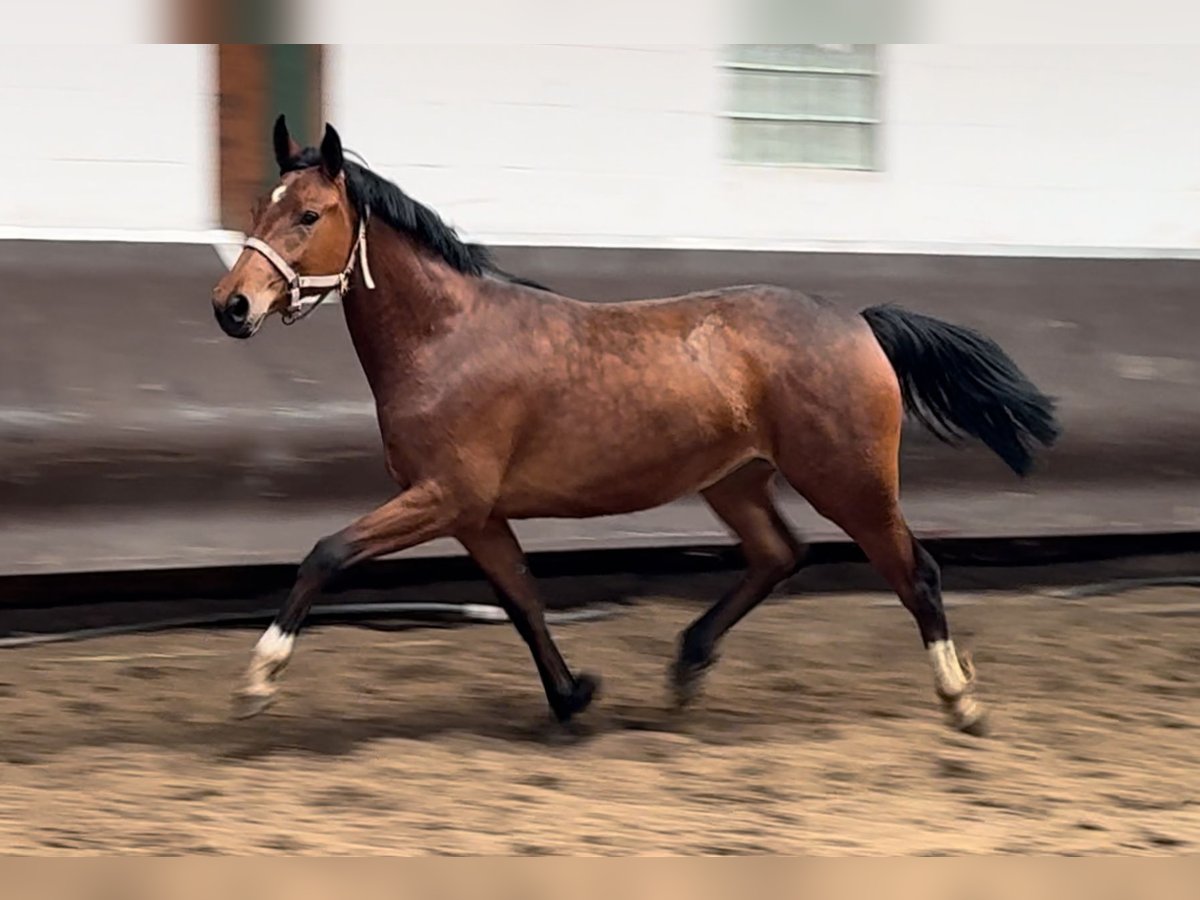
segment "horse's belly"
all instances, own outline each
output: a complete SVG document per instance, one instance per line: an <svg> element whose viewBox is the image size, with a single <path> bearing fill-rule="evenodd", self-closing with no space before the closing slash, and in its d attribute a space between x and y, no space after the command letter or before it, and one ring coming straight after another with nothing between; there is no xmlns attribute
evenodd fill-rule
<svg viewBox="0 0 1200 900"><path fill-rule="evenodd" d="M706 487L737 467L762 453L752 442L735 436L712 442L699 442L686 448L656 446L651 435L640 446L611 444L576 449L560 446L559 451L514 465L505 483L497 510L507 518L580 517L618 514L653 508Z"/></svg>
<svg viewBox="0 0 1200 900"><path fill-rule="evenodd" d="M503 489L501 510L511 517L606 515L655 507L709 485L730 469L761 453L760 425L749 374L737 356L726 349L723 334L701 323L685 344L668 343L625 358L609 354L587 365L587 379L565 380L543 394L550 401L531 406L535 411L525 423Z"/></svg>

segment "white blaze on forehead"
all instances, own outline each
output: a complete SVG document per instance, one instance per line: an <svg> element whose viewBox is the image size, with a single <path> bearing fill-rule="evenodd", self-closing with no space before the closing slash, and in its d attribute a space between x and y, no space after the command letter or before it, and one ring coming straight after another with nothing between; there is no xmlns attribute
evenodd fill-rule
<svg viewBox="0 0 1200 900"><path fill-rule="evenodd" d="M272 203L278 203L283 197L287 190L287 185L283 184L279 184L273 191L271 195L271 199Z"/></svg>

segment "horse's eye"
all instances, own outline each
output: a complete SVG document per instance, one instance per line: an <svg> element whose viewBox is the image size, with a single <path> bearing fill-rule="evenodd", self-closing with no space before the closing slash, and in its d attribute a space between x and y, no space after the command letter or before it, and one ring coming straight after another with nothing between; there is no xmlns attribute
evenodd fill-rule
<svg viewBox="0 0 1200 900"><path fill-rule="evenodd" d="M309 210L304 212L300 218L301 225L310 226L318 220L319 216L317 212Z"/></svg>

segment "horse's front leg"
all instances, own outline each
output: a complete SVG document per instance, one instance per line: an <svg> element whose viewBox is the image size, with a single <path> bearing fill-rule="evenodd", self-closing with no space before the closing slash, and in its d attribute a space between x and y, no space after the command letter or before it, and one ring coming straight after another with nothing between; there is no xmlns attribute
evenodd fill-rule
<svg viewBox="0 0 1200 900"><path fill-rule="evenodd" d="M460 511L439 484L426 482L416 485L344 529L319 541L301 564L296 581L281 611L256 645L243 687L235 693L235 715L242 718L256 715L270 705L277 691L275 681L292 654L296 636L315 598L337 573L361 561L406 549L450 533Z"/></svg>
<svg viewBox="0 0 1200 900"><path fill-rule="evenodd" d="M505 611L531 652L553 714L560 721L566 721L589 705L599 686L599 678L585 673L573 675L548 630L541 602L521 548L507 521L493 517L481 527L459 532L456 536L489 579Z"/></svg>

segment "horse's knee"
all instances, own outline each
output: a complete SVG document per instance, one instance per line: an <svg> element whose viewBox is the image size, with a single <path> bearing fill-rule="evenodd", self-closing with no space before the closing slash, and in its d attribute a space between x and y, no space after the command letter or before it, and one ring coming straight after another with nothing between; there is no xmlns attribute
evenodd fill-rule
<svg viewBox="0 0 1200 900"><path fill-rule="evenodd" d="M301 580L324 584L345 568L350 557L350 546L340 534L335 534L320 539L301 563L299 574Z"/></svg>

